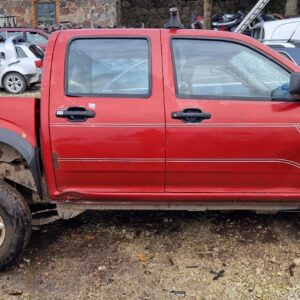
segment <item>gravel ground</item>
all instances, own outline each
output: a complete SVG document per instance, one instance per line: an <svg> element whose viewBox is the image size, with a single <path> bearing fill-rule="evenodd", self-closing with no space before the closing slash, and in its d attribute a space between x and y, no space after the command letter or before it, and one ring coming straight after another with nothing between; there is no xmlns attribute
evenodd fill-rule
<svg viewBox="0 0 300 300"><path fill-rule="evenodd" d="M216 212L197 213L179 212L87 212L72 220L61 221L35 229L27 252L17 265L8 269L0 275L0 299L170 299L300 299L300 219L298 213L289 213L273 215L257 215L245 212L226 213Z"/></svg>

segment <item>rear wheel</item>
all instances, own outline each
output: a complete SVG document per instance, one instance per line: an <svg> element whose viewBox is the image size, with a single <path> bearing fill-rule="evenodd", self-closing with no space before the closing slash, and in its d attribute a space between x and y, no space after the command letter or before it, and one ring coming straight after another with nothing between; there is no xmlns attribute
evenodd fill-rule
<svg viewBox="0 0 300 300"><path fill-rule="evenodd" d="M29 241L31 233L31 213L27 204L21 195L13 188L9 185L1 181L0 186L0 269L2 269L6 266L12 263L21 255L22 255Z"/></svg>
<svg viewBox="0 0 300 300"><path fill-rule="evenodd" d="M10 93L17 94L22 93L25 91L27 84L26 86L26 81L24 77L19 73L15 72L11 72L11 73L6 74L3 81L3 85L6 91Z"/></svg>

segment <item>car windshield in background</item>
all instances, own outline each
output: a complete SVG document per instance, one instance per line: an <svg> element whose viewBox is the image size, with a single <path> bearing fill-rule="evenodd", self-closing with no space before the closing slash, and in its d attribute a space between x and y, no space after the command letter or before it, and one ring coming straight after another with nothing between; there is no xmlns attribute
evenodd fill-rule
<svg viewBox="0 0 300 300"><path fill-rule="evenodd" d="M149 95L150 90L149 46L147 40L142 38L99 38L95 39L78 39L73 41L70 46L68 53L67 82L67 94L111 95L128 95L145 96Z"/></svg>
<svg viewBox="0 0 300 300"><path fill-rule="evenodd" d="M32 32L26 32L27 41L30 43L37 44L47 44L48 40L47 38L38 33Z"/></svg>
<svg viewBox="0 0 300 300"><path fill-rule="evenodd" d="M282 91L282 95L286 93L286 86L290 80L290 73L277 64L261 54L245 46L235 43L224 41L215 41L195 39L173 39L173 51L176 70L177 86L177 93L183 97L191 97L226 98L271 99L274 91L278 94L281 87L285 87Z"/></svg>

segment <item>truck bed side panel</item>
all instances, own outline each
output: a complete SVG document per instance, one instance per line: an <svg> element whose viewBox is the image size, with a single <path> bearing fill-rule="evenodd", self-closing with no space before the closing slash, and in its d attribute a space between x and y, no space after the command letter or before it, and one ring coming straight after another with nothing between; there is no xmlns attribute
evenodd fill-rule
<svg viewBox="0 0 300 300"><path fill-rule="evenodd" d="M23 138L31 144L35 149L37 145L36 126L36 103L37 99L33 98L9 97L0 97L0 129L3 128L7 130L11 130Z"/></svg>

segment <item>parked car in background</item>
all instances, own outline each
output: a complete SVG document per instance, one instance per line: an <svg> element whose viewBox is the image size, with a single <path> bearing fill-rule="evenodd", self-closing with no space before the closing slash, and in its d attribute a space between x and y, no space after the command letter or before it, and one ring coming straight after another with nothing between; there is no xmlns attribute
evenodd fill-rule
<svg viewBox="0 0 300 300"><path fill-rule="evenodd" d="M290 42L292 41L266 41L264 43L290 60L295 63L295 64L300 66L300 42L294 41Z"/></svg>
<svg viewBox="0 0 300 300"><path fill-rule="evenodd" d="M5 89L8 93L18 94L24 92L27 87L37 84L41 81L41 73L43 54L43 50L34 44L20 42L16 36L12 36L7 39L0 41L0 87Z"/></svg>
<svg viewBox="0 0 300 300"><path fill-rule="evenodd" d="M256 39L259 40L284 56L296 64L300 66L300 18L291 18L289 19L277 20L275 21L261 22L255 26L252 30L251 36Z"/></svg>
<svg viewBox="0 0 300 300"><path fill-rule="evenodd" d="M296 40L300 40L300 18L291 18L289 19L277 20L275 21L261 22L255 25L252 31L251 35L252 37L261 41L281 41Z"/></svg>
<svg viewBox="0 0 300 300"><path fill-rule="evenodd" d="M47 47L49 36L49 34L44 31L40 29L26 28L18 28L14 27L16 28L0 28L0 35L1 35L5 38L7 38L11 36L15 36L17 34L22 35L25 41L33 44L37 44L40 47L45 51Z"/></svg>

